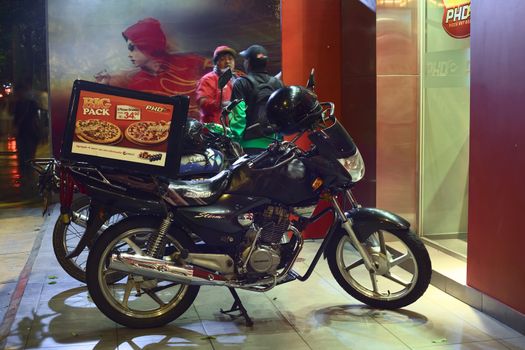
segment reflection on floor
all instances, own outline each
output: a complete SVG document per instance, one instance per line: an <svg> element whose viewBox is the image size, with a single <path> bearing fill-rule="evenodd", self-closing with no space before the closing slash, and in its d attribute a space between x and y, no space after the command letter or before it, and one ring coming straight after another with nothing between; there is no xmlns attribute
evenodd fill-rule
<svg viewBox="0 0 525 350"><path fill-rule="evenodd" d="M228 309L233 299L226 288L203 287L193 306L177 320L161 328L145 330L126 329L106 318L91 301L84 286L70 278L56 263L51 246L51 233L58 208L54 208L54 216L45 221L42 244L36 257L24 294L13 318L5 349L165 349L173 347L189 347L201 349L431 349L439 350L451 349L525 349L525 336L431 286L422 298L410 306L398 311L388 311L369 308L346 294L331 276L326 263L323 259L307 282L290 282L264 293L238 292L256 325L248 328L242 319L233 319L220 313L219 308ZM300 257L299 272L303 272L321 242L307 241Z"/></svg>
<svg viewBox="0 0 525 350"><path fill-rule="evenodd" d="M26 206L30 204L38 203L42 200L38 197L37 178L36 172L31 170L22 175L18 158L16 151L17 149L16 140L13 136L8 138L0 138L0 208L12 208ZM49 157L50 153L50 148L49 144L44 142L38 145L35 157Z"/></svg>

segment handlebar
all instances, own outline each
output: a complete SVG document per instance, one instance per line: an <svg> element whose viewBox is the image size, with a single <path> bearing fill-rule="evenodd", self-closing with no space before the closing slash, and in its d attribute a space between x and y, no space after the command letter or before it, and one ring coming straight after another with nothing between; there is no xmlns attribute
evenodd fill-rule
<svg viewBox="0 0 525 350"><path fill-rule="evenodd" d="M232 101L224 108L223 113L226 112L228 113L232 111L239 103L243 101L243 99L236 99Z"/></svg>
<svg viewBox="0 0 525 350"><path fill-rule="evenodd" d="M239 103L243 101L242 99L236 99L232 101L231 101L228 105L224 107L222 111L220 116L220 120L224 130L224 136L227 136L227 132L226 128L227 124L226 119L228 115Z"/></svg>
<svg viewBox="0 0 525 350"><path fill-rule="evenodd" d="M289 142L285 141L283 142L275 142L269 145L267 149L260 154L256 156L248 162L248 167L252 168L258 164L269 156L281 154L277 161L287 156L291 153L293 154L284 160L274 164L271 168L278 166L294 158L299 149L294 142Z"/></svg>
<svg viewBox="0 0 525 350"><path fill-rule="evenodd" d="M322 122L325 122L330 121L334 122L336 118L335 117L335 104L332 102L321 102L320 104L323 108L322 118ZM325 114L328 110L329 111L329 115L327 116L325 116Z"/></svg>

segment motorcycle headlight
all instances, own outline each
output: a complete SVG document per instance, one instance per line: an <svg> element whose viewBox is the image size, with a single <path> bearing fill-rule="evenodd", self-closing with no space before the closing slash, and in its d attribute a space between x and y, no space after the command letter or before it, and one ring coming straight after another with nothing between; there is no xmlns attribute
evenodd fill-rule
<svg viewBox="0 0 525 350"><path fill-rule="evenodd" d="M338 159L339 163L344 167L351 176L353 182L357 182L363 178L365 171L365 167L363 159L359 151L356 148L356 152L352 157L342 158Z"/></svg>

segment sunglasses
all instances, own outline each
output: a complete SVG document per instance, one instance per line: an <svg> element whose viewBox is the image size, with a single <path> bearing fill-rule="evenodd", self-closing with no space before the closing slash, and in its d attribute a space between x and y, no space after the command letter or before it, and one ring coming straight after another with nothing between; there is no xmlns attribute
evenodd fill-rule
<svg viewBox="0 0 525 350"><path fill-rule="evenodd" d="M130 52L133 52L135 49L135 45L131 43L128 43L127 47Z"/></svg>

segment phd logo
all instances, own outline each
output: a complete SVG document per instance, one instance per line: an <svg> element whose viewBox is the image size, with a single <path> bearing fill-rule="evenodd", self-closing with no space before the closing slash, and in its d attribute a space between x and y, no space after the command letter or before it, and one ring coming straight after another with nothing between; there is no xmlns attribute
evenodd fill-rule
<svg viewBox="0 0 525 350"><path fill-rule="evenodd" d="M157 112L162 113L169 111L164 107L160 106L149 105L146 105L145 109L149 111Z"/></svg>
<svg viewBox="0 0 525 350"><path fill-rule="evenodd" d="M470 17L471 13L470 0L443 0L444 6L444 11L442 23L444 30L451 36L455 38L466 38L470 36Z"/></svg>

